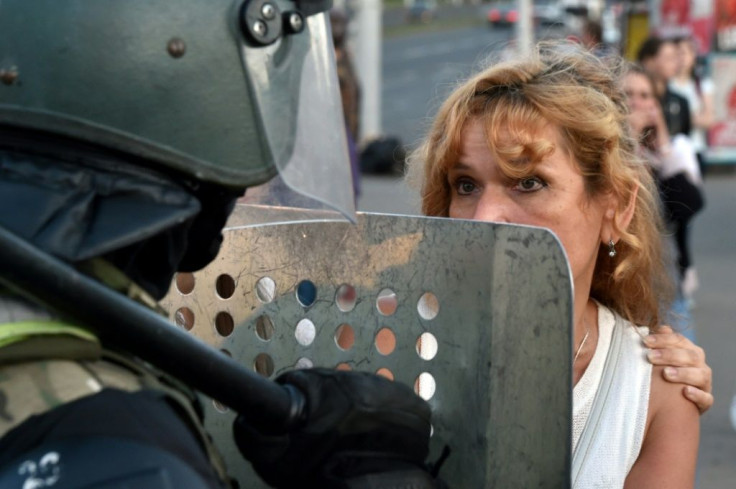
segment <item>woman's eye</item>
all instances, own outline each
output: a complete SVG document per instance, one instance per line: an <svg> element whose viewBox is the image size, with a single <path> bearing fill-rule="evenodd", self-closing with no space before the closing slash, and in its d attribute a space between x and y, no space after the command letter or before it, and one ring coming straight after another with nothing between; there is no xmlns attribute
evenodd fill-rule
<svg viewBox="0 0 736 489"><path fill-rule="evenodd" d="M545 187L546 183L538 177L529 177L518 180L515 186L516 189L522 192L533 192L541 189Z"/></svg>
<svg viewBox="0 0 736 489"><path fill-rule="evenodd" d="M465 180L461 180L455 183L456 190L459 195L468 195L472 193L476 190L476 185L471 181Z"/></svg>

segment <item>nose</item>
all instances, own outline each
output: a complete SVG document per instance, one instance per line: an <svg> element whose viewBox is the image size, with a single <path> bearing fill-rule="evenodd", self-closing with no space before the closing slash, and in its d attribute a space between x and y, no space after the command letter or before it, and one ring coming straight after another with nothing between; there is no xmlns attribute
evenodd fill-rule
<svg viewBox="0 0 736 489"><path fill-rule="evenodd" d="M504 189L490 187L485 189L480 197L477 201L472 218L475 220L507 223L511 222L511 210L513 205L513 201Z"/></svg>

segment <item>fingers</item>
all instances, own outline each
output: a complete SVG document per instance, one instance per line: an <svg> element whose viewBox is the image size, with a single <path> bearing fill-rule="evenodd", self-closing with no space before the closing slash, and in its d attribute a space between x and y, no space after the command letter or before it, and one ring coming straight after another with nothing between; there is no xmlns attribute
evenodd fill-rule
<svg viewBox="0 0 736 489"><path fill-rule="evenodd" d="M710 396L712 389L712 371L706 362L704 350L680 334L672 332L671 328L663 325L656 334L652 334L644 338L644 342L650 349L647 353L647 357L652 364L667 367L663 370L666 381L686 384L703 391ZM705 399L706 409L711 406L707 402L713 403Z"/></svg>
<svg viewBox="0 0 736 489"><path fill-rule="evenodd" d="M683 387L683 395L689 400L695 404L702 415L704 413L711 408L714 402L714 397L711 393L689 386Z"/></svg>
<svg viewBox="0 0 736 489"><path fill-rule="evenodd" d="M701 414L707 411L713 405L714 399L712 392L712 369L706 364L704 350L679 333L675 333L670 326L661 326L653 333L644 338L645 345L650 348L647 354L648 359L652 364L666 366L663 370L663 377L670 382L685 384L682 395L696 405Z"/></svg>
<svg viewBox="0 0 736 489"><path fill-rule="evenodd" d="M663 369L663 377L669 382L685 384L710 394L711 390L711 379L712 374L709 367L702 368L696 367L676 367L668 366Z"/></svg>
<svg viewBox="0 0 736 489"><path fill-rule="evenodd" d="M678 367L698 367L702 368L706 367L704 350L690 341L679 333L673 333L669 327L661 327L656 334L647 335L644 339L644 343L651 349L648 354L651 363L658 365L670 365Z"/></svg>
<svg viewBox="0 0 736 489"><path fill-rule="evenodd" d="M707 368L705 361L705 355L702 349L693 345L692 347L688 349L671 346L658 346L652 347L647 354L648 359L652 364L679 367Z"/></svg>

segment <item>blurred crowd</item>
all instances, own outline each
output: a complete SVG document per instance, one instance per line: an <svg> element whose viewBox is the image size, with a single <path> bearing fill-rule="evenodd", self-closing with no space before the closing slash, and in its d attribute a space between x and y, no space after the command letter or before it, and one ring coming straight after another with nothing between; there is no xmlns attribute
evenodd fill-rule
<svg viewBox="0 0 736 489"><path fill-rule="evenodd" d="M640 143L640 155L651 167L656 176L674 255L673 271L678 285L677 296L670 321L694 340L694 328L690 312L699 283L690 248L689 228L694 218L706 206L703 187L704 157L706 146L705 132L713 122L712 84L709 79L700 77L695 68L696 53L692 38L667 39L650 37L641 44L637 54L637 63L632 65L624 79L624 86L630 106L630 126Z"/></svg>

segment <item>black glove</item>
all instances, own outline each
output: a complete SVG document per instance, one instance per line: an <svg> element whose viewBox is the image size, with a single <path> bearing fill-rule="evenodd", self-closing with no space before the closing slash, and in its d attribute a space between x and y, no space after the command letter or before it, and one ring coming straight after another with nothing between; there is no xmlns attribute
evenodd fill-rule
<svg viewBox="0 0 736 489"><path fill-rule="evenodd" d="M250 426L245 416L239 416L234 425L234 435L237 446L244 457L251 461L257 473L271 486L279 488L375 488L410 487L419 489L437 487L432 476L427 471L424 462L428 454L431 412L428 404L420 398L407 386L370 373L324 369L293 370L279 377L277 382L295 387L306 396L306 419L303 424L290 433L274 435L259 432L258 427Z"/></svg>

